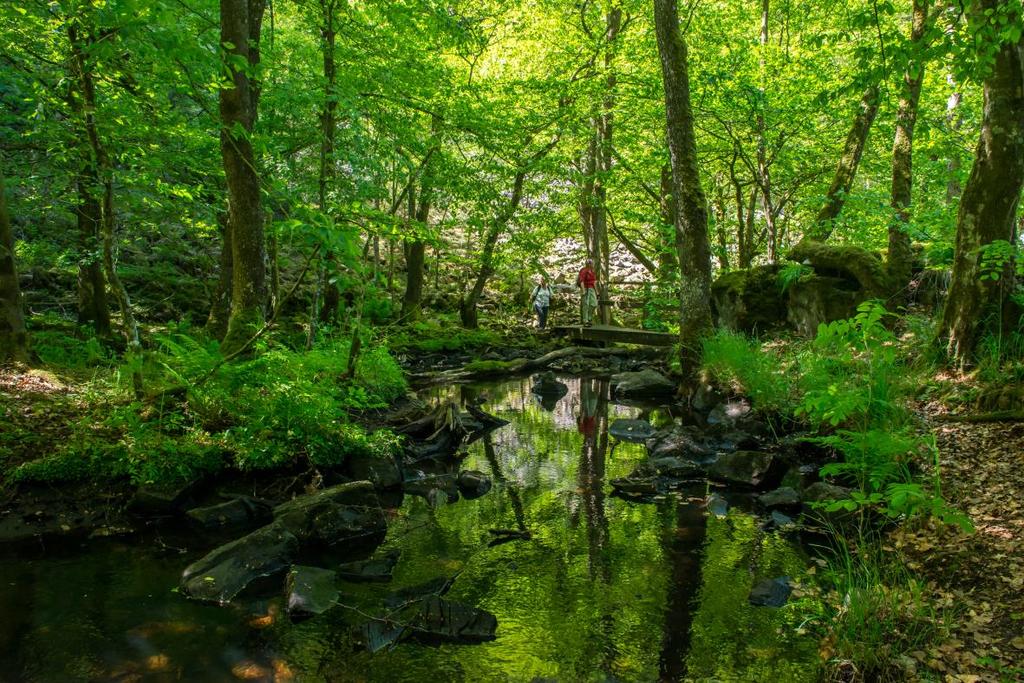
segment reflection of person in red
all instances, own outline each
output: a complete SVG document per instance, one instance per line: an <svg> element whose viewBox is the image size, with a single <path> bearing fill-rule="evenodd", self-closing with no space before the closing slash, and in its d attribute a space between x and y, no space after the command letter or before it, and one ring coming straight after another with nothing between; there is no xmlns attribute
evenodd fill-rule
<svg viewBox="0 0 1024 683"><path fill-rule="evenodd" d="M586 380L581 380L581 412L577 419L577 427L579 432L586 438L591 438L595 436L597 419L596 415L597 411L597 395L590 381Z"/></svg>

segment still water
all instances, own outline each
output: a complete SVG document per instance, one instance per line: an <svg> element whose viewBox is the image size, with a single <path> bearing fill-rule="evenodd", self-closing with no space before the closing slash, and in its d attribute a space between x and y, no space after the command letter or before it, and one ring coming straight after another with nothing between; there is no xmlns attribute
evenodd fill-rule
<svg viewBox="0 0 1024 683"><path fill-rule="evenodd" d="M471 445L463 468L485 471L496 483L488 495L432 508L424 498L408 495L390 516L388 536L377 552L402 551L391 584L341 584L341 605L323 615L294 625L284 616L280 598L263 599L223 608L189 602L173 591L182 568L208 548L184 549L196 539L164 537L133 544L95 543L74 554L0 558L0 681L426 681L810 681L816 678L816 644L793 637L790 610L748 606L748 589L762 578L799 574L806 561L791 540L763 531L737 495L726 518L708 517L699 501L705 489L638 504L610 496L609 480L628 474L645 455L643 446L610 438L607 426L617 418L645 417L659 424L675 419L668 410L623 406L611 402L606 380L565 379L571 391L553 406L543 406L530 393L529 379L437 390L434 397L470 401L485 395L487 410L512 422ZM359 625L382 610L383 597L394 589L459 574L447 598L490 611L498 618L497 639L483 644L427 646L408 642L372 655L359 646ZM527 529L532 537L490 547L490 529Z"/></svg>

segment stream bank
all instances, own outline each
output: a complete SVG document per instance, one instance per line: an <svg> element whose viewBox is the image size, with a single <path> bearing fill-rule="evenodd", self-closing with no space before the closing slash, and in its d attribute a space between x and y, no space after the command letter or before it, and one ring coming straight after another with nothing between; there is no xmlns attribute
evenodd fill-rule
<svg viewBox="0 0 1024 683"><path fill-rule="evenodd" d="M357 674L369 680L530 680L537 677L575 680L609 676L624 680L680 679L685 676L726 676L733 680L812 680L817 664L814 643L784 633L788 610L751 605L751 589L763 581L796 575L807 563L794 533L772 527L751 490L715 487L730 509L710 504L707 483L685 484L635 500L614 496L608 482L630 475L650 458L646 445L614 435L617 420L642 420L670 433L693 419L670 399L639 401L616 398L607 379L555 376L567 392L544 403L532 393L535 377L434 388L420 395L434 406L480 407L509 423L456 448L455 467L405 467L403 494L378 493L387 529L383 536L347 549L309 549L300 566L318 565L337 574L332 585L339 595L324 614L298 621L288 618L288 600L280 583L268 593L234 599L225 608L191 601L172 591L184 568L215 548L214 537L170 526L152 529L132 542L106 538L61 559L52 554L0 562L0 585L25 588L4 591L5 613L26 615L6 632L0 650L14 653L25 680L41 680L74 666L101 678L114 672L220 680L248 674L264 680L348 680ZM494 640L472 646L410 638L388 643L375 654L368 651L366 624L389 612L389 595L421 585L436 586L434 597L494 616ZM57 599L75 657L45 659L39 656ZM391 566L391 581L353 582L354 563L365 557ZM450 496L458 472L475 472L492 482L489 490L477 480L469 495Z"/></svg>

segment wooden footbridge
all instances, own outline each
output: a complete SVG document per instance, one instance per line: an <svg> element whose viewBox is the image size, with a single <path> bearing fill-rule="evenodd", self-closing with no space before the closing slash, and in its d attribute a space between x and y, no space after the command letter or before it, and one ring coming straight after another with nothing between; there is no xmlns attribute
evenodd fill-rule
<svg viewBox="0 0 1024 683"><path fill-rule="evenodd" d="M677 337L671 334L646 330L605 325L584 326L580 325L564 325L550 328L553 336L566 337L574 342L609 343L623 343L653 346L669 346L677 342Z"/></svg>

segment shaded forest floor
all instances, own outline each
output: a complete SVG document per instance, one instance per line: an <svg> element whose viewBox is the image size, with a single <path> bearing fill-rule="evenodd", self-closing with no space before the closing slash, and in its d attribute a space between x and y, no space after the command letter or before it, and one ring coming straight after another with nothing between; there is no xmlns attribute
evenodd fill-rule
<svg viewBox="0 0 1024 683"><path fill-rule="evenodd" d="M937 442L944 493L950 503L969 514L977 531L967 536L954 527L935 524L917 528L902 526L891 538L892 547L901 551L910 569L928 583L927 589L936 607L950 613L949 638L931 650L911 653L921 667L937 673L940 681L959 682L1024 680L1024 422L988 423L945 422L942 408L933 404L923 408Z"/></svg>

